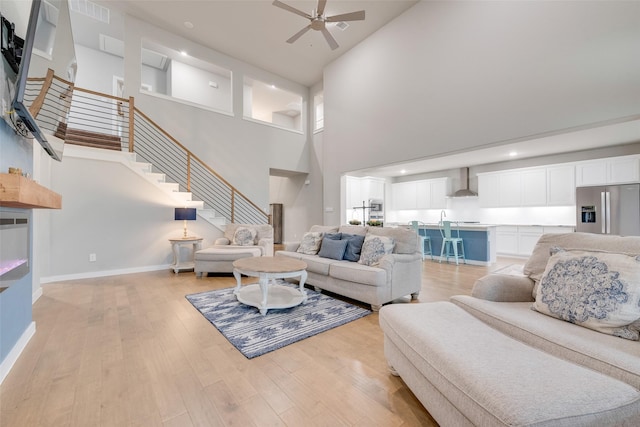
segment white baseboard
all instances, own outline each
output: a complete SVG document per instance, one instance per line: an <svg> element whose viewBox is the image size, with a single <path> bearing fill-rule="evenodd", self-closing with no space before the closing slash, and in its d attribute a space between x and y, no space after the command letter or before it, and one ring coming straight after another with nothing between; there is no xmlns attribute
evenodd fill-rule
<svg viewBox="0 0 640 427"><path fill-rule="evenodd" d="M41 284L57 282L62 281L84 279L128 274L164 270L170 270L170 264L166 264L164 265L160 265L140 267L125 269L110 270L89 272L65 275L50 276L41 278Z"/></svg>
<svg viewBox="0 0 640 427"><path fill-rule="evenodd" d="M42 288L40 286L36 291L32 293L32 305L42 296L43 292Z"/></svg>
<svg viewBox="0 0 640 427"><path fill-rule="evenodd" d="M36 331L36 323L32 321L31 323L23 333L9 353L7 355L0 365L0 385L9 373L12 368L26 346Z"/></svg>

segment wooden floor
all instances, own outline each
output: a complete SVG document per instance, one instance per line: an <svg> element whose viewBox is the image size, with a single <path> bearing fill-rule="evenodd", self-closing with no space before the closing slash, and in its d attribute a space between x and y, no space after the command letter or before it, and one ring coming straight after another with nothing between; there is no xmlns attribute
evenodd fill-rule
<svg viewBox="0 0 640 427"><path fill-rule="evenodd" d="M436 426L435 422L400 379L388 373L383 353L383 336L378 324L378 315L374 314L251 360L245 359L185 298L186 294L234 286L233 276L219 276L196 279L193 273L174 274L168 271L154 272L56 283L43 286L43 294L32 309L38 330L0 388L0 426L278 426ZM439 264L431 261L424 261L423 282L419 303L446 299L453 294L468 294L475 279L490 271L512 264L521 264L522 260L505 258L490 267ZM408 298L394 303L410 303Z"/></svg>

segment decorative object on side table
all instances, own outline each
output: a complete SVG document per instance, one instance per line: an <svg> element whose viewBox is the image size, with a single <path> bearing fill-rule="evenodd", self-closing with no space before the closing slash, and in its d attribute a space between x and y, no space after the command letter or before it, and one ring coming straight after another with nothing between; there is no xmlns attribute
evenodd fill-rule
<svg viewBox="0 0 640 427"><path fill-rule="evenodd" d="M354 219L352 220L350 220L349 223L351 225L361 225L361 221Z"/></svg>
<svg viewBox="0 0 640 427"><path fill-rule="evenodd" d="M369 220L368 222L367 220L367 225L372 226L378 227L382 227L383 226L383 222L379 220Z"/></svg>
<svg viewBox="0 0 640 427"><path fill-rule="evenodd" d="M196 208L175 208L174 219L177 220L184 220L184 229L183 238L187 239L187 220L196 220Z"/></svg>

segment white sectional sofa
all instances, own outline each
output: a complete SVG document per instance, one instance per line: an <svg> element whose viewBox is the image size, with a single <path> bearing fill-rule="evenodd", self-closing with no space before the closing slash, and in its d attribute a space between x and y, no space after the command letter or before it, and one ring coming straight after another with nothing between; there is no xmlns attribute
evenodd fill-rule
<svg viewBox="0 0 640 427"><path fill-rule="evenodd" d="M633 321L640 307L640 237L624 237L571 233L542 235L525 267L523 277L494 274L486 276L475 283L471 296L453 296L449 302L391 305L381 308L379 320L384 333L385 354L393 373L401 377L434 418L443 426L640 426L640 343L637 335L640 330L640 315ZM596 321L583 313L601 313L602 306L612 309ZM625 306L628 320L613 322ZM613 298L618 302L615 311L610 304ZM545 308L552 307L550 314L543 314ZM606 323L602 333L598 322Z"/></svg>
<svg viewBox="0 0 640 427"><path fill-rule="evenodd" d="M289 257L306 261L308 276L306 282L318 289L322 289L360 301L371 305L374 311L379 310L382 305L398 298L412 294L412 298L417 298L421 288L422 256L416 231L403 228L374 227L345 225L338 227L314 225L307 234L314 233L324 236L338 233L353 236L377 236L389 238L394 242L392 252L384 255L373 265L367 265L354 261L323 257L323 251L321 246L319 254L298 252L301 242L285 243L285 250L276 252L275 257ZM352 255L352 260L357 258Z"/></svg>

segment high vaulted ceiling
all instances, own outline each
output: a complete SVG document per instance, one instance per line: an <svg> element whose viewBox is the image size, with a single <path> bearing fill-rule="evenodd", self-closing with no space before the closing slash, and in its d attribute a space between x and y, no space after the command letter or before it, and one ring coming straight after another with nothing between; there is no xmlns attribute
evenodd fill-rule
<svg viewBox="0 0 640 427"><path fill-rule="evenodd" d="M310 86L321 81L323 68L328 64L415 4L416 0L372 0L366 1L344 0L327 0L325 15L331 16L365 9L366 17L364 21L352 21L344 31L331 24L326 24L329 30L339 44L339 48L332 51L319 31L309 31L293 44L285 43L288 39L310 23L307 19L274 6L271 0L124 0L95 1L108 8L122 11L200 44L306 86ZM288 5L310 14L317 7L317 1L282 0ZM83 34L75 34L78 41L86 38Z"/></svg>

